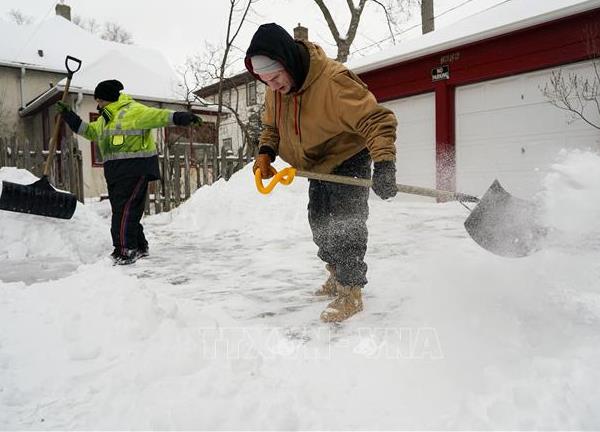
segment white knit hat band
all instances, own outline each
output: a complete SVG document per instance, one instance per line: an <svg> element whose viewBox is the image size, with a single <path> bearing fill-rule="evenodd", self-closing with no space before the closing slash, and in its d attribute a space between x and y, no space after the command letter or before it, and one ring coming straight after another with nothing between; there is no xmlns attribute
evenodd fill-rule
<svg viewBox="0 0 600 432"><path fill-rule="evenodd" d="M261 55L256 55L251 57L252 68L254 73L259 74L265 74L275 72L284 69L284 66L279 62L267 56Z"/></svg>

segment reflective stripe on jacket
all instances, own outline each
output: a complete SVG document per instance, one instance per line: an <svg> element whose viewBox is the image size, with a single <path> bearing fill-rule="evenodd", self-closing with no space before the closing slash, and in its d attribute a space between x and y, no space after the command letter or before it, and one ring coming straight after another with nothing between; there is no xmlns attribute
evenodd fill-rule
<svg viewBox="0 0 600 432"><path fill-rule="evenodd" d="M135 101L129 95L121 93L118 100L107 105L104 109L104 115L90 123L83 122L77 132L89 140L97 142L104 162L115 160L152 157L157 154L156 144L151 129L173 124L173 111L149 107ZM105 116L109 119L107 123Z"/></svg>

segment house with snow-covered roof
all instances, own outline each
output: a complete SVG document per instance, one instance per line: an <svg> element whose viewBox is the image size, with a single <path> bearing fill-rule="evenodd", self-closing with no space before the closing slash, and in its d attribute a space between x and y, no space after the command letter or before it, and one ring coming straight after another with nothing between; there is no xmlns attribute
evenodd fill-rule
<svg viewBox="0 0 600 432"><path fill-rule="evenodd" d="M220 124L219 137L219 145L223 152L230 152L237 154L239 150L245 148L248 153L258 147L258 138L261 127L260 122L266 91L266 85L244 69L243 71L225 78L221 84L218 81L205 86L194 92L196 96L213 104L218 104L218 93L220 86L222 90L222 95L225 112ZM300 23L293 30L294 38L300 40L308 40L308 28L304 27ZM246 136L239 125L240 121L251 132ZM253 142L247 144L248 136Z"/></svg>
<svg viewBox="0 0 600 432"><path fill-rule="evenodd" d="M256 141L249 144L238 122L248 125L249 129L255 131L260 130L260 116L264 102L266 88L265 84L258 80L248 72L244 71L229 77L222 82L222 94L224 109L219 129L219 147L223 153L238 154L240 149L244 149L248 152L258 147L258 136L255 132L252 137ZM218 104L219 81L201 88L193 93L214 106Z"/></svg>
<svg viewBox="0 0 600 432"><path fill-rule="evenodd" d="M450 25L367 57L351 61L348 66L362 78L380 101L395 112L399 121L397 144L397 182L459 191L481 196L496 177L514 195L529 198L541 189L544 176L562 150L583 149L600 150L600 131L581 120L572 121L571 114L552 105L541 90L551 80L553 71L562 70L564 75L573 74L598 82L600 37L600 0L512 0L501 2L488 9ZM587 112L596 121L600 120L597 106L590 105Z"/></svg>
<svg viewBox="0 0 600 432"><path fill-rule="evenodd" d="M70 7L64 4L56 4L57 15L34 25L17 25L0 20L0 40L12 42L0 45L0 120L5 135L14 134L28 141L39 150L48 148L56 115L55 104L61 97L66 83L65 59L68 54L82 61L82 68L74 75L70 85L68 100L74 111L87 122L98 117L97 105L93 97L94 90L98 82L108 79L119 79L124 85L124 92L146 105L183 111L190 107L178 83L177 76L163 54L155 49L106 41L84 30L70 21ZM96 197L106 193L101 160L95 144L77 135L77 141L82 154L84 193L86 197ZM193 139L198 142L210 143L214 138L214 123L215 109L199 103L193 103L190 108L205 120L203 127ZM156 131L158 142L167 142L183 135L175 127ZM63 125L58 146L72 132Z"/></svg>

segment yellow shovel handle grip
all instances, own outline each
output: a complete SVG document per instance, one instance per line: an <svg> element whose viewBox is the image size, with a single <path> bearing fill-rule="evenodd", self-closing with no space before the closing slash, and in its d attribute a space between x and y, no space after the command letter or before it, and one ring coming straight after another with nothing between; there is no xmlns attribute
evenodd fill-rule
<svg viewBox="0 0 600 432"><path fill-rule="evenodd" d="M283 183L281 184L287 185L291 184L294 178L296 173L296 169L291 167L287 167L276 173L267 186L263 185L260 169L255 170L255 183L258 191L263 194L269 194L278 183Z"/></svg>

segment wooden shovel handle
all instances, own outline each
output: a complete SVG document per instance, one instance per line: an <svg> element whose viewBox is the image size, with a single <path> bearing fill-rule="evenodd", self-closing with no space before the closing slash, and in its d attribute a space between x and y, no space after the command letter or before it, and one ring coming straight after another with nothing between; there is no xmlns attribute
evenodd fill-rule
<svg viewBox="0 0 600 432"><path fill-rule="evenodd" d="M437 198L443 200L447 200L465 202L477 202L480 200L473 196L456 192L435 189L423 187L400 184L396 184L397 190L400 192L415 195ZM371 187L373 182L369 179L356 178L331 174L323 174L297 170L295 174L297 176L318 180L357 186Z"/></svg>
<svg viewBox="0 0 600 432"><path fill-rule="evenodd" d="M43 175L46 178L49 174L54 158L57 146L57 144L60 132L60 127L62 119L62 113L59 113L55 121L53 133L50 143L48 157L44 166ZM61 100L64 104L67 99L71 81L73 74L79 70L81 66L81 60L75 58L71 56L67 56L65 60L65 64L67 71L67 79ZM78 66L72 70L69 66L69 61L75 62Z"/></svg>
<svg viewBox="0 0 600 432"><path fill-rule="evenodd" d="M258 168L255 173L255 183L258 191L264 194L269 194L278 183L289 185L296 176L317 180L362 187L372 187L372 181L368 179L330 174L326 174L297 170L291 167L287 167L276 173L275 175L267 186L263 185L261 174ZM447 201L471 202L478 203L479 199L473 196L461 193L409 185L395 184L399 192L415 195L431 197Z"/></svg>

